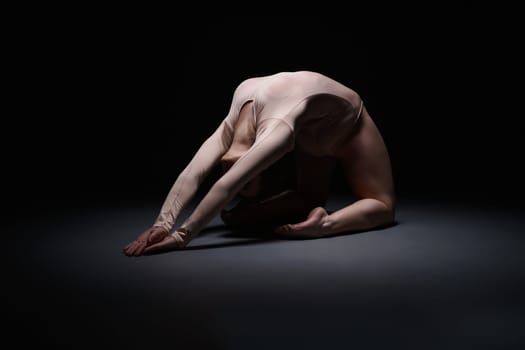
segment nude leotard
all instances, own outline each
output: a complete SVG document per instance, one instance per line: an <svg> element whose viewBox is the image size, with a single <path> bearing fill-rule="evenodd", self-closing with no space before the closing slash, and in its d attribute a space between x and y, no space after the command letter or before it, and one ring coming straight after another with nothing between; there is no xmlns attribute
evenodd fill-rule
<svg viewBox="0 0 525 350"><path fill-rule="evenodd" d="M182 238L178 232L173 235L183 246L207 224L244 186L250 180L295 147L313 155L322 156L333 155L337 149L348 137L360 116L363 105L357 93L345 86L321 74L307 71L277 73L273 75L246 79L235 90L229 112L215 132L204 142L185 169L180 174L171 189L154 224L171 231L181 211L190 201L205 178L230 147L233 137L233 127L238 119L241 108L248 102L252 102L254 121L256 128L256 139L251 147L212 187L193 212L181 226L188 235Z"/></svg>

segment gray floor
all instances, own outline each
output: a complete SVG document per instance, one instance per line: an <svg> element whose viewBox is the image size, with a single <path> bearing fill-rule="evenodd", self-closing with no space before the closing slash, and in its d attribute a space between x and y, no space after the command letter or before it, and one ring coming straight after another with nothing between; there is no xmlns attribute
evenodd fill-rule
<svg viewBox="0 0 525 350"><path fill-rule="evenodd" d="M73 348L105 347L134 348L160 346L221 349L516 349L525 347L525 323L524 218L521 210L413 200L399 200L398 225L381 230L316 240L284 240L245 232L241 235L230 232L216 220L184 250L136 258L125 257L121 252L123 246L154 219L158 208L156 204L99 206L79 211L64 209L18 222L7 228L14 240L7 249L13 281L7 287L12 294L8 303L14 312L11 325L24 336L13 336L20 347L31 344ZM343 202L332 200L328 208L335 208Z"/></svg>

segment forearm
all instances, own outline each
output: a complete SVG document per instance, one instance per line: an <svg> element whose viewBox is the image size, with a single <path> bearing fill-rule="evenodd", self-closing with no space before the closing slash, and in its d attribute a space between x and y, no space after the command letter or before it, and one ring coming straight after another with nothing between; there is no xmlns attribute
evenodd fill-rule
<svg viewBox="0 0 525 350"><path fill-rule="evenodd" d="M185 238L188 241L200 233L200 232L219 212L230 200L234 197L235 193L223 187L220 183L216 183L204 197L196 207L191 214L180 226L187 234Z"/></svg>
<svg viewBox="0 0 525 350"><path fill-rule="evenodd" d="M226 124L223 122L219 128L206 140L196 153L190 162L178 177L165 200L156 221L154 225L163 227L169 232L173 227L181 211L186 207L193 197L201 184L226 150L229 140L223 140L224 135L229 133L226 130Z"/></svg>
<svg viewBox="0 0 525 350"><path fill-rule="evenodd" d="M389 207L384 203L378 200L372 199L362 199L327 216L323 220L321 232L322 236L329 236L344 232L357 231L362 231L390 224L394 222L394 209Z"/></svg>
<svg viewBox="0 0 525 350"><path fill-rule="evenodd" d="M162 206L159 214L153 226L158 226L164 228L168 233L172 229L180 213L188 204L196 192L199 186L199 181L194 175L192 177L191 166L188 166L179 176L172 187L165 200Z"/></svg>
<svg viewBox="0 0 525 350"><path fill-rule="evenodd" d="M269 166L279 159L286 153L291 150L293 138L291 130L285 123L271 119L265 124L258 126L262 131L258 134L256 142L244 154L212 187L181 227L189 232L188 239L190 239L198 234L226 205L245 185Z"/></svg>

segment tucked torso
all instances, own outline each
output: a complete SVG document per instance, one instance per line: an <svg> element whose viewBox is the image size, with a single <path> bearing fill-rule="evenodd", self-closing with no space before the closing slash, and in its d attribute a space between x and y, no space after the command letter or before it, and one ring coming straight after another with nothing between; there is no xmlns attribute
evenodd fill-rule
<svg viewBox="0 0 525 350"><path fill-rule="evenodd" d="M234 96L230 116L230 124L234 125L236 113L246 102L253 101L253 112L256 128L269 119L277 119L287 124L292 131L295 139L294 146L307 153L318 156L333 156L337 150L350 136L355 128L361 112L362 102L358 94L347 87L321 74L307 71L299 72L285 72L263 77L248 79L239 86Z"/></svg>

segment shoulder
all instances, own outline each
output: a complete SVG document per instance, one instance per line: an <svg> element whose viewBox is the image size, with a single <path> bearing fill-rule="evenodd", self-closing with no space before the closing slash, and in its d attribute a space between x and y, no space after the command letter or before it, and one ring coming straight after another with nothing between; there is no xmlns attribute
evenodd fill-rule
<svg viewBox="0 0 525 350"><path fill-rule="evenodd" d="M261 79L256 77L257 78L248 78L244 80L239 84L238 85L235 90L235 93L240 93L244 92L248 90L250 91L255 89L260 83Z"/></svg>

